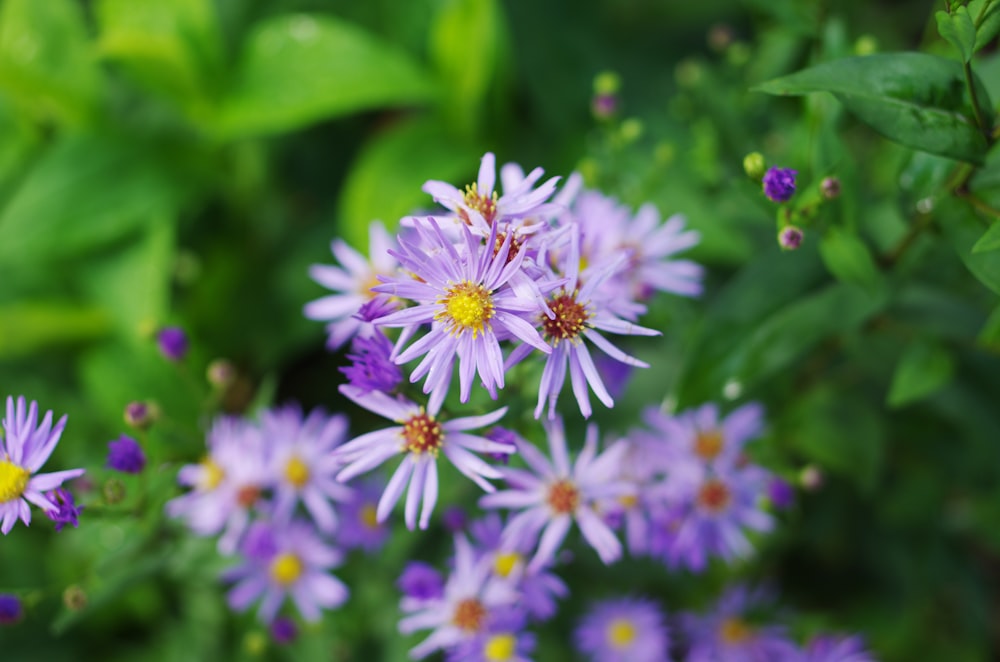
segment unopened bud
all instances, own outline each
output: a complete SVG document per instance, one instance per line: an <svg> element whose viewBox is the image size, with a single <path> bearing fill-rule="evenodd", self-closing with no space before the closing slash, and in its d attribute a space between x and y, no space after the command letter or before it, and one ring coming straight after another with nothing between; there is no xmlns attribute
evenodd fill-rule
<svg viewBox="0 0 1000 662"><path fill-rule="evenodd" d="M821 488L824 482L824 478L821 470L816 465L808 465L801 470L799 477L799 484L806 490L811 491L815 491Z"/></svg>
<svg viewBox="0 0 1000 662"><path fill-rule="evenodd" d="M271 633L274 641L280 644L288 644L294 641L298 632L295 622L288 618L282 617L278 617L273 622L271 626Z"/></svg>
<svg viewBox="0 0 1000 662"><path fill-rule="evenodd" d="M825 199L830 200L837 198L841 192L841 184L839 179L835 177L825 177L821 182L820 187L822 195Z"/></svg>
<svg viewBox="0 0 1000 662"><path fill-rule="evenodd" d="M878 50L878 42L876 38L869 34L859 36L854 45L854 51L855 55L862 56L870 55L876 53Z"/></svg>
<svg viewBox="0 0 1000 662"><path fill-rule="evenodd" d="M17 596L10 594L0 594L0 625L12 625L22 620L24 614L22 602Z"/></svg>
<svg viewBox="0 0 1000 662"><path fill-rule="evenodd" d="M644 128L642 121L636 118L628 118L622 122L620 129L621 136L624 142L629 143L635 142L642 135Z"/></svg>
<svg viewBox="0 0 1000 662"><path fill-rule="evenodd" d="M206 377L208 382L213 386L220 389L226 388L232 384L236 377L236 368L229 360L220 358L210 362L206 371Z"/></svg>
<svg viewBox="0 0 1000 662"><path fill-rule="evenodd" d="M67 609L74 611L81 611L87 606L88 600L86 593L79 585L74 584L67 587L62 594L63 602Z"/></svg>
<svg viewBox="0 0 1000 662"><path fill-rule="evenodd" d="M111 478L104 483L102 490L103 496L106 503L112 505L120 503L125 499L126 493L126 489L122 481L116 478Z"/></svg>
<svg viewBox="0 0 1000 662"><path fill-rule="evenodd" d="M711 26L707 35L707 42L710 48L716 52L722 52L732 43L734 35L733 30L729 25L723 24L716 24Z"/></svg>
<svg viewBox="0 0 1000 662"><path fill-rule="evenodd" d="M617 73L610 71L602 71L594 78L593 85L593 89L595 96L610 95L615 95L620 91L621 81Z"/></svg>
<svg viewBox="0 0 1000 662"><path fill-rule="evenodd" d="M140 401L135 401L126 405L124 412L124 421L131 427L137 429L147 429L155 419L156 409L152 404Z"/></svg>
<svg viewBox="0 0 1000 662"><path fill-rule="evenodd" d="M157 333L157 342L162 355L169 360L176 362L182 360L185 356L188 350L188 339L184 330L179 327L164 327Z"/></svg>
<svg viewBox="0 0 1000 662"><path fill-rule="evenodd" d="M745 172L752 180L759 181L761 180L766 170L766 162L764 156L759 152L752 152L745 156L743 162L743 167Z"/></svg>
<svg viewBox="0 0 1000 662"><path fill-rule="evenodd" d="M795 250L800 247L804 237L803 231L798 227L789 225L779 231L778 238L778 243L783 250Z"/></svg>

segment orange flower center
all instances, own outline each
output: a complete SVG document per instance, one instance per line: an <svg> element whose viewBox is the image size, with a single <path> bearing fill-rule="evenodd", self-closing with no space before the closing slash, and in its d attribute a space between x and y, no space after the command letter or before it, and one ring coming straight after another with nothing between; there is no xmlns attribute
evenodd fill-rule
<svg viewBox="0 0 1000 662"><path fill-rule="evenodd" d="M403 435L404 441L403 450L419 454L426 452L435 456L443 444L444 434L441 425L431 416L427 414L421 409L420 413L412 417L404 423Z"/></svg>
<svg viewBox="0 0 1000 662"><path fill-rule="evenodd" d="M579 492L573 483L565 479L556 482L550 486L548 495L547 502L555 513L560 514L567 514L575 512L579 504Z"/></svg>
<svg viewBox="0 0 1000 662"><path fill-rule="evenodd" d="M555 316L551 318L544 314L540 318L545 338L557 345L561 340L576 340L585 327L591 315L587 310L585 306L576 301L575 295L568 294L564 291L560 291L560 293L549 300L549 306Z"/></svg>
<svg viewBox="0 0 1000 662"><path fill-rule="evenodd" d="M720 454L724 444L724 438L721 430L715 429L700 431L696 434L694 445L694 451L696 455L706 461L712 460Z"/></svg>
<svg viewBox="0 0 1000 662"><path fill-rule="evenodd" d="M456 607L453 615L452 622L458 628L467 632L476 632L480 629L487 614L485 607L477 599L466 599L459 602Z"/></svg>
<svg viewBox="0 0 1000 662"><path fill-rule="evenodd" d="M731 502L731 492L724 482L714 478L706 480L699 490L697 497L697 502L699 506L713 513L718 513L725 510Z"/></svg>

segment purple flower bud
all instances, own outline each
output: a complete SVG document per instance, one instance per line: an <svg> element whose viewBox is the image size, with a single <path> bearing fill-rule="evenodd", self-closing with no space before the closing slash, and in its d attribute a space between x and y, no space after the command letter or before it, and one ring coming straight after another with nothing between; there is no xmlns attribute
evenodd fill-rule
<svg viewBox="0 0 1000 662"><path fill-rule="evenodd" d="M46 515L55 523L55 529L58 533L67 524L72 525L75 529L78 525L78 517L84 508L83 506L77 507L73 496L66 488L59 487L46 493L46 495L51 501L57 505L57 509L46 511Z"/></svg>
<svg viewBox="0 0 1000 662"><path fill-rule="evenodd" d="M403 379L401 368L391 360L392 342L382 333L377 331L369 337L356 336L352 342L351 351L346 357L353 362L350 366L339 368L351 385L360 389L365 393L376 391L387 393L393 391Z"/></svg>
<svg viewBox="0 0 1000 662"><path fill-rule="evenodd" d="M444 590L444 581L440 573L430 565L419 561L410 561L397 581L397 586L406 596L422 600L428 600L442 597Z"/></svg>
<svg viewBox="0 0 1000 662"><path fill-rule="evenodd" d="M188 341L187 336L181 327L164 327L157 335L157 340L160 350L164 357L172 361L179 361L183 359L187 352L188 348Z"/></svg>
<svg viewBox="0 0 1000 662"><path fill-rule="evenodd" d="M782 229L778 235L778 243L783 250L795 250L800 247L804 237L803 231L798 227L789 225Z"/></svg>
<svg viewBox="0 0 1000 662"><path fill-rule="evenodd" d="M378 318L389 314L396 311L396 306L390 297L386 296L378 295L366 302L353 317L369 323Z"/></svg>
<svg viewBox="0 0 1000 662"><path fill-rule="evenodd" d="M124 421L131 427L138 429L147 429L152 422L153 418L153 408L143 402L136 401L128 404L125 409L124 414Z"/></svg>
<svg viewBox="0 0 1000 662"><path fill-rule="evenodd" d="M841 184L839 179L835 177L826 177L821 182L820 187L822 195L825 199L830 200L837 198L840 194L841 190Z"/></svg>
<svg viewBox="0 0 1000 662"><path fill-rule="evenodd" d="M464 510L458 506L449 506L444 512L443 517L444 527L451 533L463 532L467 524L467 516Z"/></svg>
<svg viewBox="0 0 1000 662"><path fill-rule="evenodd" d="M766 196L770 199L776 202L784 202L791 198L795 191L797 170L772 167L768 169L763 178L763 189Z"/></svg>
<svg viewBox="0 0 1000 662"><path fill-rule="evenodd" d="M23 618L23 610L21 601L17 596L6 594L0 594L0 624L5 625L15 624Z"/></svg>
<svg viewBox="0 0 1000 662"><path fill-rule="evenodd" d="M518 435L516 433L500 426L495 426L484 436L488 439L497 443L512 447L512 453L516 452ZM501 462L505 465L508 465L511 453L490 452L486 454L495 461Z"/></svg>
<svg viewBox="0 0 1000 662"><path fill-rule="evenodd" d="M616 94L596 94L592 99L592 111L595 117L602 120L608 119L614 116L618 110L619 100Z"/></svg>
<svg viewBox="0 0 1000 662"><path fill-rule="evenodd" d="M794 489L789 482L780 477L774 477L769 481L768 488L768 496L773 505L777 508L783 510L789 508L792 504L794 499L795 493Z"/></svg>
<svg viewBox="0 0 1000 662"><path fill-rule="evenodd" d="M146 457L141 447L136 440L126 435L122 434L117 441L108 442L109 450L106 464L107 468L126 473L137 474L142 471L146 463Z"/></svg>
<svg viewBox="0 0 1000 662"><path fill-rule="evenodd" d="M277 617L271 625L271 633L274 641L280 644L288 644L295 640L298 633L296 625L291 619L284 617Z"/></svg>

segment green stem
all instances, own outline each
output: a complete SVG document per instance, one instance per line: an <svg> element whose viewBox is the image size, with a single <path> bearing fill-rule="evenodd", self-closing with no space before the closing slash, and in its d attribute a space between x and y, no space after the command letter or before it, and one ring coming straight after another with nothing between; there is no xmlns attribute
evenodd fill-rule
<svg viewBox="0 0 1000 662"><path fill-rule="evenodd" d="M965 76L966 84L969 91L976 123L989 146L993 141L992 131L992 127L988 127L983 116L978 97L972 77L971 63L967 61L963 63L963 69Z"/></svg>

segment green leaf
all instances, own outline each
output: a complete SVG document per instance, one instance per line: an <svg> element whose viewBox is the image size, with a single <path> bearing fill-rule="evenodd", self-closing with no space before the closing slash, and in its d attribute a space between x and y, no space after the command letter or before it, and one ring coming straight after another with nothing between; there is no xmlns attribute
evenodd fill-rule
<svg viewBox="0 0 1000 662"><path fill-rule="evenodd" d="M147 223L151 213L173 208L179 193L173 184L156 166L156 162L143 147L101 136L78 136L63 139L48 150L25 177L0 216L0 259L15 262L46 260L78 254L121 237Z"/></svg>
<svg viewBox="0 0 1000 662"><path fill-rule="evenodd" d="M1000 249L1000 223L994 222L976 243L972 248L972 253L979 253L993 251Z"/></svg>
<svg viewBox="0 0 1000 662"><path fill-rule="evenodd" d="M835 227L825 232L819 244L820 254L829 271L840 281L860 285L871 290L879 285L881 278L867 246L857 235Z"/></svg>
<svg viewBox="0 0 1000 662"><path fill-rule="evenodd" d="M995 352L1000 351L1000 304L992 312L977 337L977 343Z"/></svg>
<svg viewBox="0 0 1000 662"><path fill-rule="evenodd" d="M968 14L975 18L976 38L974 50L978 51L992 41L1000 31L1000 4L991 0L972 0L968 5ZM984 15L981 10L987 2L992 3Z"/></svg>
<svg viewBox="0 0 1000 662"><path fill-rule="evenodd" d="M100 56L121 64L132 77L148 89L166 98L195 117L204 117L210 110L216 89L222 88L223 63L222 40L213 7L209 0L174 0L170 3L159 0L102 0L95 9L101 32L97 46Z"/></svg>
<svg viewBox="0 0 1000 662"><path fill-rule="evenodd" d="M973 163L982 163L988 148L987 140L975 124L975 114L966 87L962 65L956 61L927 54L910 52L846 58L825 63L755 86L753 90L780 95L800 95L815 92L831 92L854 114L888 139L912 148ZM981 82L973 76L981 111L988 124L993 124L994 112Z"/></svg>
<svg viewBox="0 0 1000 662"><path fill-rule="evenodd" d="M102 79L93 59L80 4L71 0L5 0L0 11L0 84L15 102L46 118L51 117L70 124L84 124L90 117L101 93Z"/></svg>
<svg viewBox="0 0 1000 662"><path fill-rule="evenodd" d="M234 83L222 103L214 128L223 137L287 132L321 119L328 119L375 107L421 104L432 98L435 89L422 69L408 55L353 25L333 18L301 14L270 18L257 25L248 37L240 58Z"/></svg>
<svg viewBox="0 0 1000 662"><path fill-rule="evenodd" d="M961 56L963 62L970 61L975 50L977 34L976 27L967 7L961 6L952 15L945 11L936 11L935 16L938 30L942 37L955 47Z"/></svg>
<svg viewBox="0 0 1000 662"><path fill-rule="evenodd" d="M92 306L82 306L78 303L54 301L33 301L0 306L0 360L29 355L54 346L91 340L105 335L110 329L110 321L104 311Z"/></svg>
<svg viewBox="0 0 1000 662"><path fill-rule="evenodd" d="M906 348L896 367L887 399L889 407L897 408L926 397L942 387L950 381L954 372L954 362L951 355L946 348L938 344L926 341L912 343Z"/></svg>
<svg viewBox="0 0 1000 662"><path fill-rule="evenodd" d="M981 282L996 293L1000 295L1000 254L995 251L985 252L973 252L973 246L982 239L983 226L976 214L965 202L947 198L941 201L936 217L939 225L966 266Z"/></svg>
<svg viewBox="0 0 1000 662"><path fill-rule="evenodd" d="M368 224L375 219L384 220L391 230L400 217L432 204L430 197L420 189L428 178L451 181L475 171L481 152L478 147L455 140L438 117L411 118L396 124L375 135L365 146L350 170L341 195L339 232L350 244L360 247L368 246ZM421 168L412 167L412 157L420 154Z"/></svg>

